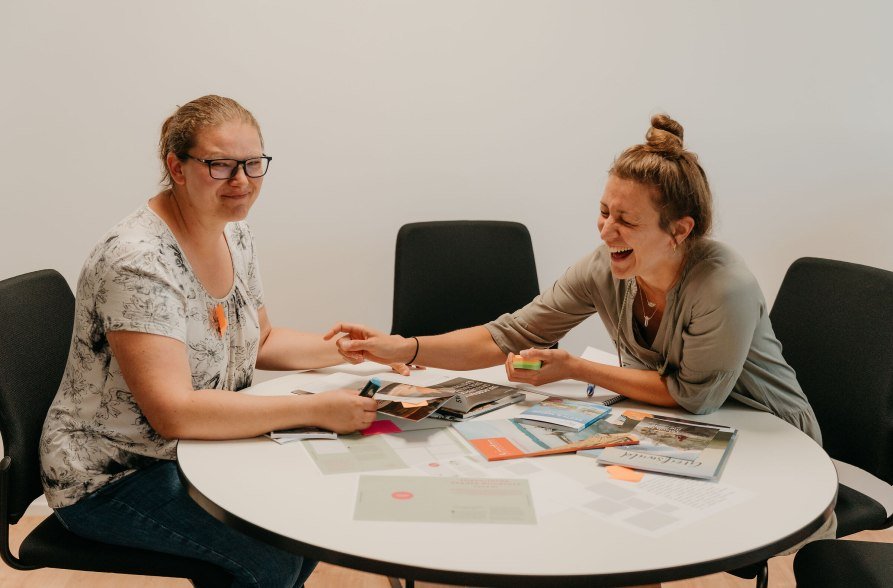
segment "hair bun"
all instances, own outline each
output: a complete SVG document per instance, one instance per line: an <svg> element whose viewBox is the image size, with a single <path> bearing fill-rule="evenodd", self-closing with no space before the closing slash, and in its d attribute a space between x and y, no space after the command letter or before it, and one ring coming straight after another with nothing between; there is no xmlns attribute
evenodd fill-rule
<svg viewBox="0 0 893 588"><path fill-rule="evenodd" d="M669 157L678 157L684 152L683 141L683 127L675 120L665 114L656 114L651 119L651 127L646 134L646 150Z"/></svg>

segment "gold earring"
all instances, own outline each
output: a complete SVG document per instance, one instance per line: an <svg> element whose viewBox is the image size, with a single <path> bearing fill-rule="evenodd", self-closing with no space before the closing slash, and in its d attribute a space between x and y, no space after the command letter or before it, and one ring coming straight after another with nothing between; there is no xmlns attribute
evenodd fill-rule
<svg viewBox="0 0 893 588"><path fill-rule="evenodd" d="M675 255L677 251L677 244L675 241L673 244L673 254Z"/></svg>

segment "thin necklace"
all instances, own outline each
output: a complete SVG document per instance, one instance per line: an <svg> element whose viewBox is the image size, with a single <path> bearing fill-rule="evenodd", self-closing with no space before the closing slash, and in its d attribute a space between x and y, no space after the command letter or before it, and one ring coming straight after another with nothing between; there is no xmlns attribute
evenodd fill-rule
<svg viewBox="0 0 893 588"><path fill-rule="evenodd" d="M639 290L641 292L641 296L640 300L642 304L643 317L644 321L644 327L647 328L649 323L650 319L654 317L657 311L656 304L648 300L646 295L644 289L640 287ZM648 307L654 309L649 317L646 313L646 302Z"/></svg>

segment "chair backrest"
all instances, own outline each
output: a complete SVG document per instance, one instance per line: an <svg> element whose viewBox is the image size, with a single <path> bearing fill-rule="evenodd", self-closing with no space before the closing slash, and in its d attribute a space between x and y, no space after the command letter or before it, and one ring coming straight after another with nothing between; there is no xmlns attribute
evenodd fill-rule
<svg viewBox="0 0 893 588"><path fill-rule="evenodd" d="M431 335L485 323L504 313L516 310L532 300L539 292L533 249L528 229L521 223L496 221L437 221L406 224L397 233L392 333L407 336Z"/></svg>
<svg viewBox="0 0 893 588"><path fill-rule="evenodd" d="M774 330L783 347L783 357L796 370L797 378L815 411L822 430L824 447L830 456L861 468L888 482L893 484L893 272L852 263L814 258L802 258L793 263L786 274L770 314Z"/></svg>
<svg viewBox="0 0 893 588"><path fill-rule="evenodd" d="M8 495L3 497L7 506L9 523L17 522L32 501L42 493L40 475L38 445L45 416L61 382L68 355L74 320L74 297L65 279L55 270L41 270L0 281L0 431L5 455L13 459L8 474Z"/></svg>

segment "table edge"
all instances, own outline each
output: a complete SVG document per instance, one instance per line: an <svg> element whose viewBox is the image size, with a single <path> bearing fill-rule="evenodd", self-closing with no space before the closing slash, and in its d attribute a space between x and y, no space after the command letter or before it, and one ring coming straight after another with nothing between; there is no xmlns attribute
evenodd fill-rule
<svg viewBox="0 0 893 588"><path fill-rule="evenodd" d="M331 549L318 547L271 531L232 514L207 497L192 484L177 461L179 475L190 497L203 509L216 519L249 536L286 551L331 564L386 576L441 583L515 588L519 587L554 586L557 581L563 586L611 586L652 583L687 579L740 568L766 560L798 544L822 527L833 514L838 494L836 489L833 499L821 514L800 530L787 536L749 551L731 556L690 564L645 570L608 574L580 575L564 575L494 574L434 569L395 563L342 553Z"/></svg>

